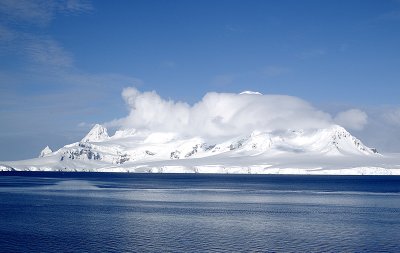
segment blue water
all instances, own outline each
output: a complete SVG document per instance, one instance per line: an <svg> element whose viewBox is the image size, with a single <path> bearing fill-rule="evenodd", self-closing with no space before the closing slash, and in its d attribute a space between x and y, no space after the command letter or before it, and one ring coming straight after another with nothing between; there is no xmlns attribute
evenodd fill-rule
<svg viewBox="0 0 400 253"><path fill-rule="evenodd" d="M162 174L64 173L25 173L0 173L0 252L7 252L400 252L400 177L372 176L305 176Z"/></svg>

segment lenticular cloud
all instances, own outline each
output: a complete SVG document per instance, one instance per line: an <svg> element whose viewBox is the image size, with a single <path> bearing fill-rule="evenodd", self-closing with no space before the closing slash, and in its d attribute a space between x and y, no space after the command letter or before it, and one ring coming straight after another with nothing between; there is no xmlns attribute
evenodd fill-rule
<svg viewBox="0 0 400 253"><path fill-rule="evenodd" d="M113 121L113 125L123 128L134 128L140 130L147 130L155 132L172 132L187 136L222 137L248 134L255 130L269 132L292 129L313 129L326 127L332 124L331 116L315 108L307 102L297 97L282 95L264 95L257 93L246 92L239 94L209 92L200 101L193 105L182 102L177 102L161 98L155 91L147 92L141 92L134 88L130 87L123 90L122 96L128 106L130 111L127 117Z"/></svg>

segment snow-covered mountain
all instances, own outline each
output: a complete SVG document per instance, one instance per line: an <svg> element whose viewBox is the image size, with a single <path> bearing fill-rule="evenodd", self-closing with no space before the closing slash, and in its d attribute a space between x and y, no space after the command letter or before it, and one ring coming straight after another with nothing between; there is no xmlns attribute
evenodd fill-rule
<svg viewBox="0 0 400 253"><path fill-rule="evenodd" d="M39 157L43 157L49 155L53 152L50 148L49 146L46 146L40 153Z"/></svg>
<svg viewBox="0 0 400 253"><path fill-rule="evenodd" d="M109 137L107 129L101 125L97 124L90 130L90 132L80 141L83 142L98 142L107 140Z"/></svg>
<svg viewBox="0 0 400 253"><path fill-rule="evenodd" d="M0 162L0 170L61 171L90 171L113 172L179 172L230 173L297 174L400 174L400 160L398 155L381 155L374 149L366 146L342 127L335 125L325 129L313 130L291 130L276 132L265 132L253 131L247 135L216 142L207 141L199 137L184 138L174 133L156 132L157 133L142 132L132 129L118 130L113 136L109 136L107 129L103 126L96 124L84 138L79 142L67 145L58 150L53 152L48 146L42 151L39 158L20 161Z"/></svg>

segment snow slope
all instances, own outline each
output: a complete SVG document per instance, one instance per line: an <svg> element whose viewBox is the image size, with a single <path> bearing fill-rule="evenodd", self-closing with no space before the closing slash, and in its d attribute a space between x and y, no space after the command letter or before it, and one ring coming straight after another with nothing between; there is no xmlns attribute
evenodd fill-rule
<svg viewBox="0 0 400 253"><path fill-rule="evenodd" d="M87 171L110 172L147 172L170 173L242 173L265 174L301 174L384 175L400 175L400 154L380 154L374 149L369 148L343 128L337 125L324 129L306 131L299 129L276 132L261 132L255 131L247 135L215 142L205 140L199 137L183 138L174 133L157 133L142 132L131 129L120 130L110 137L106 128L100 125L95 125L91 131L79 142L67 145L53 153L47 146L38 158L20 161L0 162L0 171L14 170L41 171Z"/></svg>
<svg viewBox="0 0 400 253"><path fill-rule="evenodd" d="M53 152L50 148L49 146L46 146L40 153L39 157L43 157L49 155Z"/></svg>

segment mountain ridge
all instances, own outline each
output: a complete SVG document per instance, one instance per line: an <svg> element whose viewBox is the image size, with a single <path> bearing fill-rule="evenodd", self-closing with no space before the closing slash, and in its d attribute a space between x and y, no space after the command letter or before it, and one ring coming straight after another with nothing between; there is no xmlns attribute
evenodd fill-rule
<svg viewBox="0 0 400 253"><path fill-rule="evenodd" d="M138 131L134 129L117 130L114 135L109 136L107 128L97 123L81 141L67 145L53 152L47 146L42 152L41 157L21 161L1 162L0 170L24 170L35 171L39 170L72 171L147 172L161 172L252 173L275 174L279 173L292 174L359 174L361 170L363 174L400 174L397 156L390 158L378 153L376 149L367 147L358 139L341 126L335 125L322 129L307 130L300 129L288 130L277 133L257 131L253 131L247 135L230 138L217 142L213 142L200 137L181 137L175 133L149 132Z"/></svg>

